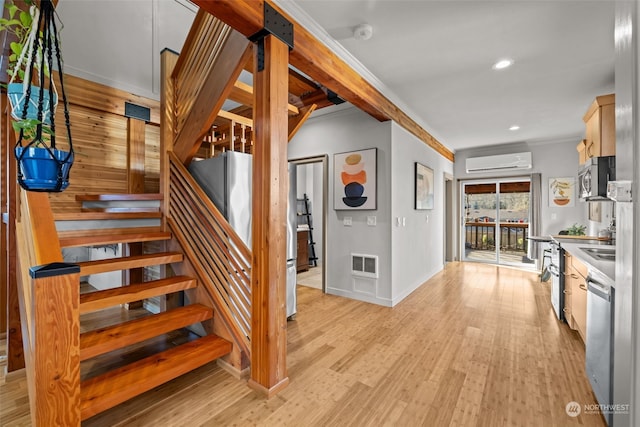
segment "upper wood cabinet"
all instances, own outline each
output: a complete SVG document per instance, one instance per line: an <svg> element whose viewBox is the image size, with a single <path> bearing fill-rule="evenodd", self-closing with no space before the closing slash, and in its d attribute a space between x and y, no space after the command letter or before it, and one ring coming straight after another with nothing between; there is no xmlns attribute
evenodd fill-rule
<svg viewBox="0 0 640 427"><path fill-rule="evenodd" d="M598 96L590 106L583 118L586 126L585 139L578 144L577 149L579 156L579 161L581 165L589 158L594 157L615 155L615 94Z"/></svg>

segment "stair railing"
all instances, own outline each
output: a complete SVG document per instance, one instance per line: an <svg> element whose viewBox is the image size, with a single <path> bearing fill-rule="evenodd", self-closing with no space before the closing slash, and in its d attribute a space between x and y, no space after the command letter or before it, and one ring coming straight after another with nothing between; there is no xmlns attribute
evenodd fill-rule
<svg viewBox="0 0 640 427"><path fill-rule="evenodd" d="M189 173L178 157L172 152L168 152L170 167L169 171L170 179L169 206L167 221L173 234L179 242L186 256L198 274L200 282L205 287L212 298L214 306L236 342L246 354L250 356L251 318L251 271L252 255L249 249L202 189Z"/></svg>
<svg viewBox="0 0 640 427"><path fill-rule="evenodd" d="M50 426L55 425L80 426L80 334L79 295L80 289L79 266L71 264L64 264L54 220L47 193L31 192L19 188L20 208L16 223L17 263L17 281L22 331L23 350L25 358L32 426Z"/></svg>

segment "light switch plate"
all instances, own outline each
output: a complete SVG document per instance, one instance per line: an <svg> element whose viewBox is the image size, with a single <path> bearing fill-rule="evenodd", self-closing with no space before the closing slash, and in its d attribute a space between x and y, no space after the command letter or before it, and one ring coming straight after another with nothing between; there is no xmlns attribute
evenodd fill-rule
<svg viewBox="0 0 640 427"><path fill-rule="evenodd" d="M376 216L367 216L367 225L370 226L375 226L376 224Z"/></svg>
<svg viewBox="0 0 640 427"><path fill-rule="evenodd" d="M344 217L343 220L343 225L346 226L352 226L352 217Z"/></svg>

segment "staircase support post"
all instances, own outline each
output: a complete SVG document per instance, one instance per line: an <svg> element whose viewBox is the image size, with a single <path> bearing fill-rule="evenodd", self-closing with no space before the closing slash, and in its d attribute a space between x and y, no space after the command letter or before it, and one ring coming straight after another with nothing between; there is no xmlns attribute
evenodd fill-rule
<svg viewBox="0 0 640 427"><path fill-rule="evenodd" d="M31 315L33 329L26 355L30 361L27 372L32 422L33 426L81 426L80 401L80 337L79 304L79 266L71 264L54 263L43 266L30 268L32 294L34 305ZM21 313L28 317L30 311L27 307L21 307Z"/></svg>
<svg viewBox="0 0 640 427"><path fill-rule="evenodd" d="M257 38L258 48L254 50L254 86L254 129L255 141L253 157L252 252L252 319L250 387L265 393L269 397L276 394L288 384L286 361L286 231L288 192L287 159L288 125L288 68L289 46L273 35Z"/></svg>

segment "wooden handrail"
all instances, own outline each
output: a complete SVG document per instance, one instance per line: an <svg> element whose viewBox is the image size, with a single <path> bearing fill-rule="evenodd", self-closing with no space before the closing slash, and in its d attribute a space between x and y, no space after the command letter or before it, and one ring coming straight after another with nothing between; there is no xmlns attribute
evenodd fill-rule
<svg viewBox="0 0 640 427"><path fill-rule="evenodd" d="M186 169L178 157L172 152L168 152L170 164L169 172L170 180L168 223L173 234L180 244L186 256L196 271L199 279L213 300L214 306L237 343L246 354L250 355L251 319L251 269L252 255L249 249Z"/></svg>
<svg viewBox="0 0 640 427"><path fill-rule="evenodd" d="M60 269L52 274L42 277L29 270L36 266L55 265L63 262L62 254L48 195L44 193L28 192L21 189L19 193L20 199L20 218L16 222L18 278L18 290L23 336L23 346L25 357L32 425L37 426L63 425L80 426L80 366L79 267L70 274Z"/></svg>

